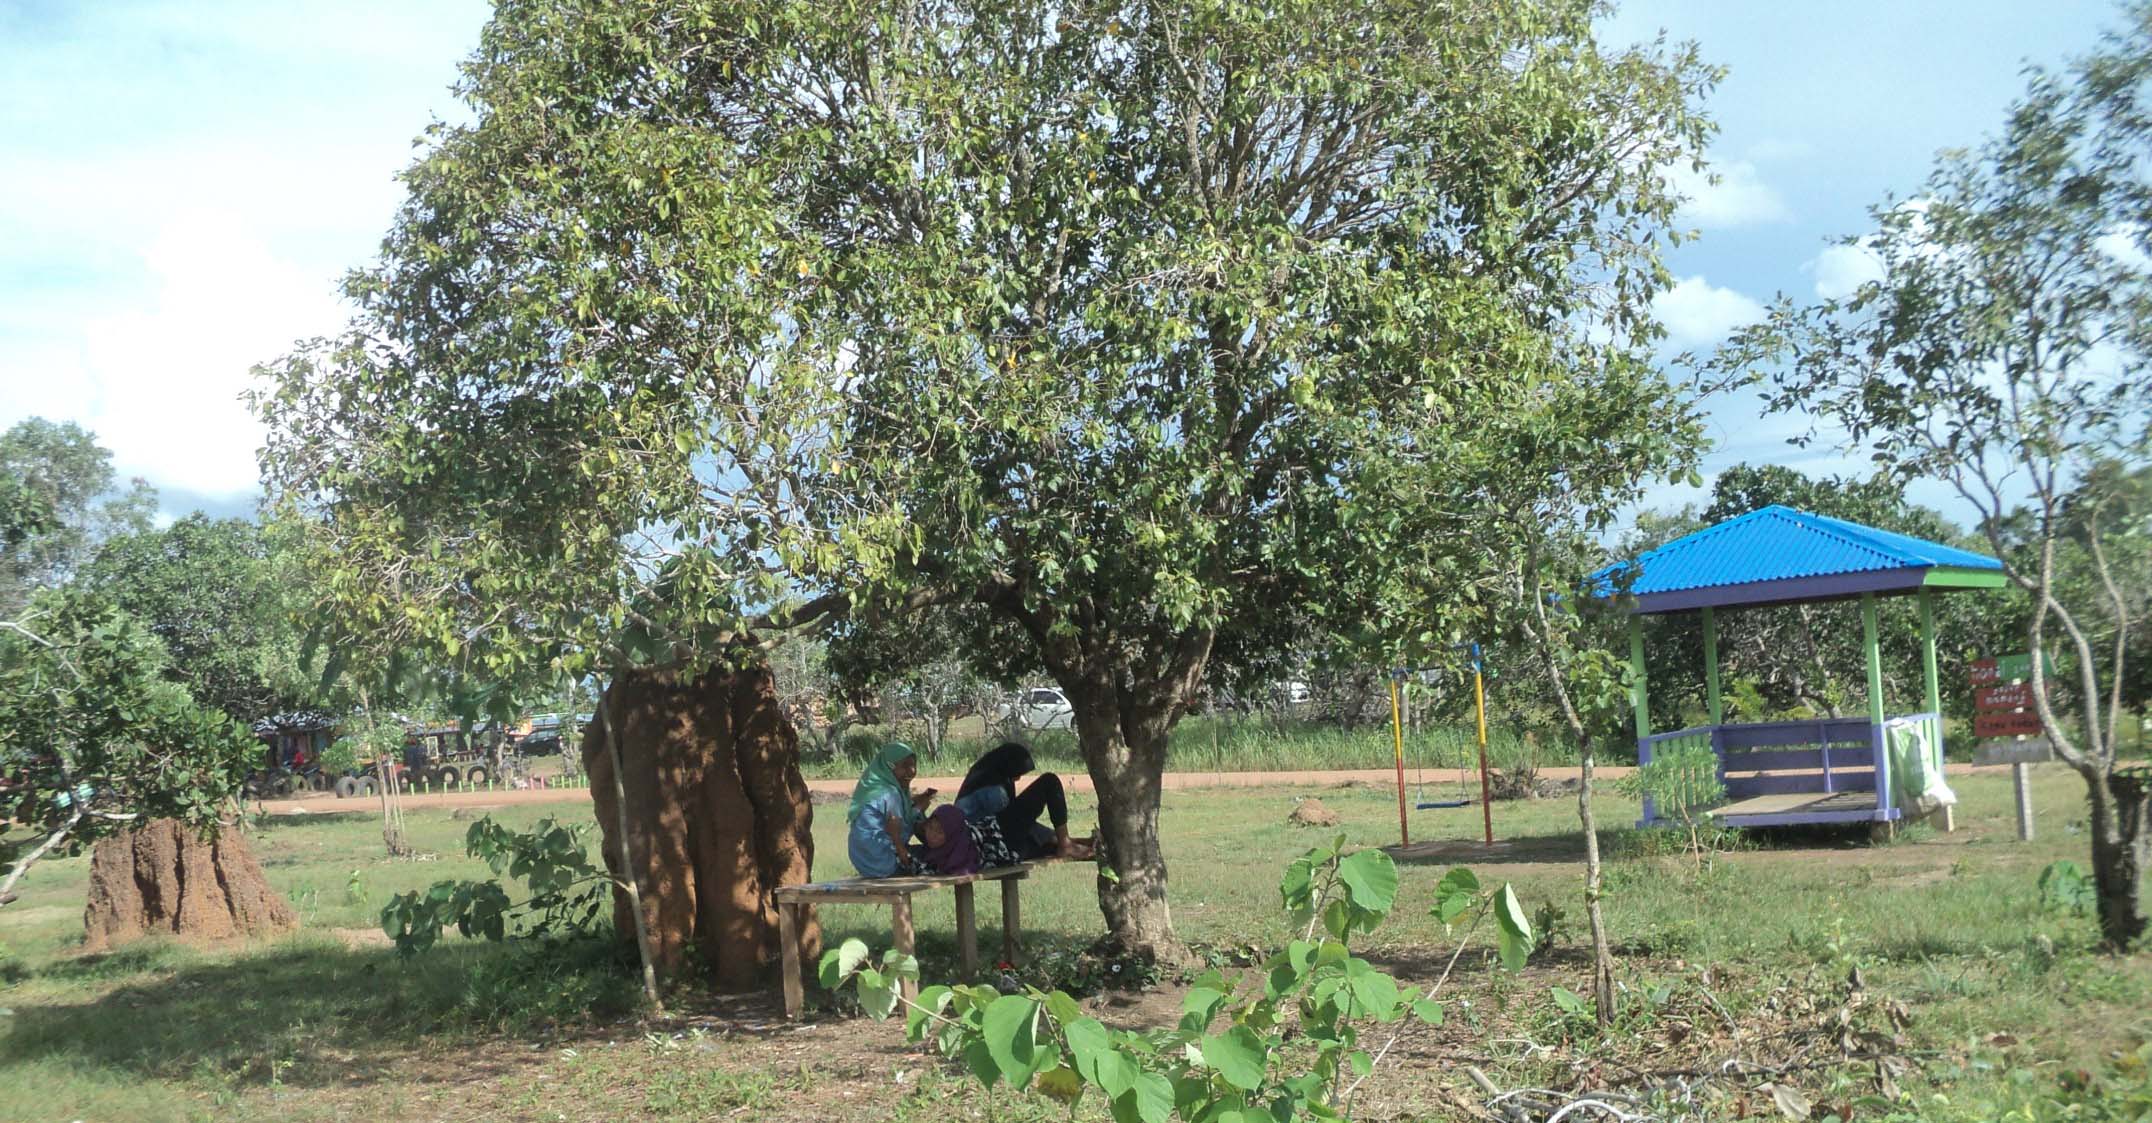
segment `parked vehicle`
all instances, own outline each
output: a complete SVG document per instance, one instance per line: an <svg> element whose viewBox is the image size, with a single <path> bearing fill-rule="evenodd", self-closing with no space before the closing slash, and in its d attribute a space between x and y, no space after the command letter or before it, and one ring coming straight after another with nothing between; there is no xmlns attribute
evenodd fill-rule
<svg viewBox="0 0 2152 1123"><path fill-rule="evenodd" d="M999 707L994 715L997 723L1014 725L1033 730L1068 729L1073 728L1073 707L1059 689L1048 687L1035 687L1020 692L1013 699Z"/></svg>

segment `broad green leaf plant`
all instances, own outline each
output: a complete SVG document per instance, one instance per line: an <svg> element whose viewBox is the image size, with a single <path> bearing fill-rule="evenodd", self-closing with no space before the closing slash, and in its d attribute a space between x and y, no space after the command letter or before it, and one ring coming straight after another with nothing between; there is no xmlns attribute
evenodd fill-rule
<svg viewBox="0 0 2152 1123"><path fill-rule="evenodd" d="M944 1055L962 1062L982 1085L1030 1092L1070 1105L1095 1094L1119 1123L1245 1123L1348 1119L1361 1084L1373 1076L1409 1020L1440 1025L1445 1015L1439 994L1468 943L1464 936L1492 917L1504 966L1518 970L1531 950L1533 934L1511 887L1488 891L1467 868L1451 870L1438 884L1431 913L1461 937L1440 978L1424 989L1410 988L1351 952L1351 939L1373 931L1397 904L1398 874L1389 856L1375 849L1346 853L1342 836L1289 864L1279 888L1286 915L1306 930L1255 971L1234 978L1212 970L1195 979L1176 1025L1139 1031L1111 1029L1062 992L1029 988L1008 994L986 985L927 986L906 1001L903 987L920 976L916 960L891 950L878 959L856 938L824 954L819 976L826 989L852 985L867 1013L881 1019L903 1009L908 1040L932 1042Z"/></svg>
<svg viewBox="0 0 2152 1123"><path fill-rule="evenodd" d="M588 859L584 838L588 827L563 825L548 817L519 833L486 817L474 822L466 834L466 853L487 863L495 879L447 880L393 897L382 909L381 926L401 954L408 955L430 948L451 924L464 937L492 940L585 934L602 924L602 909L616 880ZM513 899L500 881L504 877L524 883L522 899Z"/></svg>

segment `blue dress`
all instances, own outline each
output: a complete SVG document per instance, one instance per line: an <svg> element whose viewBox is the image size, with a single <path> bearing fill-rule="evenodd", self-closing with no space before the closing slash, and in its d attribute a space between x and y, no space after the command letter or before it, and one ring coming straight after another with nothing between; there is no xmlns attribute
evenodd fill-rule
<svg viewBox="0 0 2152 1123"><path fill-rule="evenodd" d="M849 824L847 846L851 862L861 876L869 878L884 878L896 875L900 869L899 857L885 827L886 818L895 817L901 822L908 822L906 800L900 792L885 791L863 806L858 816Z"/></svg>

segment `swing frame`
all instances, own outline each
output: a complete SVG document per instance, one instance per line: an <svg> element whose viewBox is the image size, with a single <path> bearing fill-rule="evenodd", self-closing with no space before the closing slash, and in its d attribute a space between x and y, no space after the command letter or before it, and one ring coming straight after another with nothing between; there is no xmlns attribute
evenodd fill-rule
<svg viewBox="0 0 2152 1123"><path fill-rule="evenodd" d="M1483 843L1488 846L1494 845L1491 812L1491 783L1487 755L1487 728L1485 698L1483 653L1479 642L1454 645L1456 649L1468 650L1474 685L1477 726L1478 760L1482 791L1479 801L1483 811ZM1393 737L1401 847L1410 845L1409 818L1405 791L1401 693L1404 680L1409 673L1430 668L1399 668L1391 670L1390 695L1393 723ZM1468 806L1471 802L1469 797L1461 801L1420 804L1420 808L1438 808Z"/></svg>

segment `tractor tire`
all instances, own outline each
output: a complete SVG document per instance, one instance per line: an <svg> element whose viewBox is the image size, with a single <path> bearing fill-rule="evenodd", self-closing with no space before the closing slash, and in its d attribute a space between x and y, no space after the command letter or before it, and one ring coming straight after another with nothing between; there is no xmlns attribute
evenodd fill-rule
<svg viewBox="0 0 2152 1123"><path fill-rule="evenodd" d="M327 773L317 772L309 777L309 789L316 792L327 792L333 787L333 780Z"/></svg>
<svg viewBox="0 0 2152 1123"><path fill-rule="evenodd" d="M272 778L270 786L274 795L278 797L287 797L295 793L301 784L299 778L288 772L280 772Z"/></svg>
<svg viewBox="0 0 2152 1123"><path fill-rule="evenodd" d="M357 781L357 795L362 798L374 796L380 789L380 783L373 777L369 776L361 778Z"/></svg>
<svg viewBox="0 0 2152 1123"><path fill-rule="evenodd" d="M360 780L350 776L344 776L335 779L333 789L337 798L352 798L359 793Z"/></svg>
<svg viewBox="0 0 2152 1123"><path fill-rule="evenodd" d="M469 768L465 777L474 788L482 786L486 781L489 775L488 769L482 765L474 765Z"/></svg>
<svg viewBox="0 0 2152 1123"><path fill-rule="evenodd" d="M459 782L461 775L455 767L445 766L432 773L432 779L446 789L453 789Z"/></svg>

